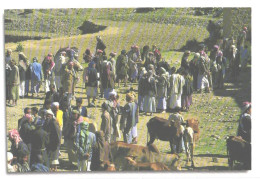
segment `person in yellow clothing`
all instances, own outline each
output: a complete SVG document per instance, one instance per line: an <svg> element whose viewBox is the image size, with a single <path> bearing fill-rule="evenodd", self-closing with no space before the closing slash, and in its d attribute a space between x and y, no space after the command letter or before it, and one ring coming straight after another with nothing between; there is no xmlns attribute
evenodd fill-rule
<svg viewBox="0 0 260 179"><path fill-rule="evenodd" d="M61 110L59 110L59 103L57 102L53 102L51 106L51 108L53 112L57 122L58 122L61 132L63 128L63 111Z"/></svg>
<svg viewBox="0 0 260 179"><path fill-rule="evenodd" d="M63 111L61 110L59 110L59 103L57 102L53 102L51 105L51 109L56 119L57 124L58 123L60 130L60 135L62 135L63 125ZM57 157L57 155L60 156L61 154L59 148L60 150L60 146L59 145L57 149L54 153L54 157L53 155L54 159L56 155ZM51 163L54 165L58 165L60 163L56 163L55 161L56 161L58 160L54 160L54 162L55 163ZM61 140L60 143L61 145Z"/></svg>

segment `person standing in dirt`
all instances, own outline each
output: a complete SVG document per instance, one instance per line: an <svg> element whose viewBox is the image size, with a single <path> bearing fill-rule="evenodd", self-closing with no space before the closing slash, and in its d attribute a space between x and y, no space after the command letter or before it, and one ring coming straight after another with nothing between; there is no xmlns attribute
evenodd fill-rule
<svg viewBox="0 0 260 179"><path fill-rule="evenodd" d="M127 84L127 72L129 67L128 66L126 55L126 50L122 50L120 55L118 57L116 63L116 69L118 84L118 88L120 84L120 80L124 80L124 86L128 85Z"/></svg>
<svg viewBox="0 0 260 179"><path fill-rule="evenodd" d="M88 67L85 68L83 74L83 82L85 82L86 93L87 95L88 103L88 107L94 107L95 105L95 100L97 96L98 78L98 73L96 67L96 63L93 61L91 61L88 66ZM92 104L90 101L92 97Z"/></svg>
<svg viewBox="0 0 260 179"><path fill-rule="evenodd" d="M144 63L144 66L148 72L149 69L149 65L152 64L155 68L156 70L156 60L154 56L154 53L153 52L149 52L148 55L148 59L147 57Z"/></svg>
<svg viewBox="0 0 260 179"><path fill-rule="evenodd" d="M182 68L187 71L189 71L190 67L189 66L188 58L189 58L191 52L188 50L186 50L183 55L182 57L181 64L181 68Z"/></svg>
<svg viewBox="0 0 260 179"><path fill-rule="evenodd" d="M33 59L33 63L31 65L31 87L32 97L34 96L34 92L38 98L40 87L40 86L42 78L42 67L40 63L38 63L38 61L37 57L34 57Z"/></svg>
<svg viewBox="0 0 260 179"><path fill-rule="evenodd" d="M55 85L53 84L52 83L49 87L50 91L47 92L45 97L45 101L48 100L50 100L52 102L58 102L59 100L59 94L55 89Z"/></svg>
<svg viewBox="0 0 260 179"><path fill-rule="evenodd" d="M72 107L72 110L78 110L81 116L85 117L89 117L88 116L87 108L84 106L82 106L83 101L82 98L77 98L76 101L76 106Z"/></svg>
<svg viewBox="0 0 260 179"><path fill-rule="evenodd" d="M42 154L43 160L44 165L48 167L48 169L50 165L49 160L47 153L46 147L49 143L49 137L48 133L44 130L43 131L43 126L45 121L40 119L41 120L37 120L35 124L36 129L33 132L32 130L31 143L31 164L34 164L37 160L37 156Z"/></svg>
<svg viewBox="0 0 260 179"><path fill-rule="evenodd" d="M199 93L202 93L203 89L205 89L207 93L208 91L209 93L209 82L207 76L209 72L208 71L206 65L205 58L202 56L201 56L198 62L198 70L199 68L198 76L198 81L197 88Z"/></svg>
<svg viewBox="0 0 260 179"><path fill-rule="evenodd" d="M122 130L124 139L124 142L129 144L133 143L137 143L137 132L138 114L138 107L136 103L134 101L134 97L131 93L127 93L126 96L126 101L127 103L124 107L123 113L121 117L120 124L120 129Z"/></svg>
<svg viewBox="0 0 260 179"><path fill-rule="evenodd" d="M105 142L106 140L109 144L111 141L111 136L113 133L113 120L110 115L108 111L109 109L110 108L108 103L104 102L102 105L102 113L101 117L102 121L101 123L100 130L101 130L104 132Z"/></svg>
<svg viewBox="0 0 260 179"><path fill-rule="evenodd" d="M5 58L5 70L6 86L6 103L9 103L10 101L9 99L10 95L10 91L8 83L8 79L10 75L11 69L10 65L11 59L12 50L11 49L7 49L6 55Z"/></svg>
<svg viewBox="0 0 260 179"><path fill-rule="evenodd" d="M240 136L245 140L251 143L251 103L249 102L244 102L243 105L242 109L242 113L240 117L239 122L237 133L237 136Z"/></svg>
<svg viewBox="0 0 260 179"><path fill-rule="evenodd" d="M240 33L237 40L237 47L239 48L240 56L242 52L243 52L246 40L247 34L247 27L243 27L243 28Z"/></svg>
<svg viewBox="0 0 260 179"><path fill-rule="evenodd" d="M77 132L75 144L76 146L78 158L78 171L91 171L90 168L91 163L92 153L93 148L96 143L96 138L95 134L89 131L89 125L88 123L84 121L85 122L80 123L77 128Z"/></svg>
<svg viewBox="0 0 260 179"><path fill-rule="evenodd" d="M31 149L31 139L33 130L35 130L34 119L32 115L30 114L25 114L25 116L21 119L23 120L19 121L20 127L18 127L19 131L19 133L22 139L27 146L29 151L28 160L29 165L30 165Z"/></svg>
<svg viewBox="0 0 260 179"><path fill-rule="evenodd" d="M173 69L172 73L173 73L170 77L169 81L170 85L168 93L168 105L169 109L173 109L172 110L177 108L181 108L181 97L183 93L183 87L185 83L185 79L184 78L181 74L175 73L175 70L177 69Z"/></svg>
<svg viewBox="0 0 260 179"><path fill-rule="evenodd" d="M27 61L26 66L27 68L25 74L25 97L28 97L29 93L31 88L30 87L30 83L32 87L31 80L31 65L29 61Z"/></svg>
<svg viewBox="0 0 260 179"><path fill-rule="evenodd" d="M6 55L5 58L5 64L9 64L12 58L11 59L12 51L11 49L7 49Z"/></svg>
<svg viewBox="0 0 260 179"><path fill-rule="evenodd" d="M111 71L114 73L116 79L116 62L115 58L116 54L115 52L111 52L109 56L111 57L108 59L108 62L110 62L112 67Z"/></svg>
<svg viewBox="0 0 260 179"><path fill-rule="evenodd" d="M184 77L185 83L183 87L182 100L182 110L184 111L188 111L190 106L192 103L192 95L193 91L192 78L189 74L187 70L186 72L185 69L182 73L183 77Z"/></svg>
<svg viewBox="0 0 260 179"><path fill-rule="evenodd" d="M106 47L106 46L101 38L101 36L97 36L96 38L97 42L96 48L96 52L97 54L98 50L101 50L102 51L102 55L106 55L105 51Z"/></svg>
<svg viewBox="0 0 260 179"><path fill-rule="evenodd" d="M114 74L111 70L111 63L109 62L107 63L103 62L105 63L103 67L103 72L101 78L102 83L102 87L104 91L104 97L107 101L109 98L109 93L113 91L115 88L115 78Z"/></svg>
<svg viewBox="0 0 260 179"><path fill-rule="evenodd" d="M159 49L155 44L154 46L153 44L152 49L153 52L157 63L161 60L161 53Z"/></svg>
<svg viewBox="0 0 260 179"><path fill-rule="evenodd" d="M78 77L73 67L74 67L74 63L72 62L71 62L67 65L69 66L64 70L64 73L62 77L62 84L64 91L68 93L67 95L68 99L68 106L72 105L71 104L71 101L73 96L75 85L74 86L75 81Z"/></svg>
<svg viewBox="0 0 260 179"><path fill-rule="evenodd" d="M141 71L138 83L138 100L139 112L143 112L143 106L144 102L145 90L144 92L145 88L145 77L147 73L146 69L144 68L146 67L142 67L141 70Z"/></svg>
<svg viewBox="0 0 260 179"><path fill-rule="evenodd" d="M10 65L11 69L10 74L8 78L7 85L8 85L8 89L10 90L9 96L9 100L13 102L9 104L12 106L16 106L17 104L17 102L19 98L19 89L20 79L19 70L17 66L16 67L16 63L13 59L10 61Z"/></svg>
<svg viewBox="0 0 260 179"><path fill-rule="evenodd" d="M59 159L59 151L61 138L61 134L60 127L58 123L55 119L55 117L51 109L47 110L46 110L44 115L45 121L43 127L43 128L48 134L50 141L49 139L49 143L46 147L47 153L48 154L50 163L51 171L57 171L57 167L59 164L58 157Z"/></svg>
<svg viewBox="0 0 260 179"><path fill-rule="evenodd" d="M152 114L156 112L156 99L155 99L157 95L157 81L154 76L154 72L151 70L150 69L147 73L146 77L145 75L144 86L144 100L143 109L145 113L145 114L150 113L151 117L152 115Z"/></svg>
<svg viewBox="0 0 260 179"><path fill-rule="evenodd" d="M190 62L189 67L190 65L190 72L193 78L193 90L196 91L197 91L197 87L198 81L197 83L198 79L198 61L200 57L200 54L199 53L195 53L194 57L193 58Z"/></svg>
<svg viewBox="0 0 260 179"><path fill-rule="evenodd" d="M76 85L79 81L79 72L84 70L83 69L83 68L78 60L77 61L78 55L78 51L77 53L74 49L70 49L68 52L68 55L69 59L65 65L65 70L62 72L66 73L65 71L67 70L69 65L72 61L73 65L73 67L75 75L76 78L74 79L72 85L73 83L73 91L72 96L75 100L75 96L74 92L75 93L74 89L76 86Z"/></svg>
<svg viewBox="0 0 260 179"><path fill-rule="evenodd" d="M44 85L45 85L44 89L45 93L49 91L50 90L49 88L50 84L54 82L53 71L53 67L54 69L55 64L53 60L53 54L51 53L49 53L44 59L42 63L43 72L44 78Z"/></svg>
<svg viewBox="0 0 260 179"><path fill-rule="evenodd" d="M59 89L61 86L61 81L62 71L62 67L66 62L65 55L66 57L66 53L67 52L63 51L59 54L61 55L57 58L56 57L54 70L55 76L55 81L56 89Z"/></svg>
<svg viewBox="0 0 260 179"><path fill-rule="evenodd" d="M89 48L88 47L85 51L84 55L83 53L83 58L85 62L86 63L92 62L91 61L93 57L92 53L91 53Z"/></svg>
<svg viewBox="0 0 260 179"><path fill-rule="evenodd" d="M20 52L18 56L19 64L18 66L19 70L20 81L19 90L19 94L20 98L24 98L25 94L25 87L26 77L27 65L28 61L26 56L25 56L23 52Z"/></svg>
<svg viewBox="0 0 260 179"><path fill-rule="evenodd" d="M75 144L77 132L77 126L84 121L82 115L81 117L79 111L75 110L72 110L70 117L66 122L66 123L63 130L64 138L64 143L67 148L67 150L70 166L71 168L73 165L73 161L74 163L78 162L76 154L76 148Z"/></svg>
<svg viewBox="0 0 260 179"><path fill-rule="evenodd" d="M95 56L92 61L96 64L95 67L97 71L97 75L98 81L97 87L101 88L100 89L100 96L102 99L103 91L101 81L99 80L101 76L102 71L103 57L103 51L99 49L98 49Z"/></svg>
<svg viewBox="0 0 260 179"><path fill-rule="evenodd" d="M168 76L166 71L162 66L159 70L159 76L157 78L158 82L157 85L157 99L158 103L157 108L158 109L162 112L160 113L165 113L167 108L167 90L169 86L169 81Z"/></svg>

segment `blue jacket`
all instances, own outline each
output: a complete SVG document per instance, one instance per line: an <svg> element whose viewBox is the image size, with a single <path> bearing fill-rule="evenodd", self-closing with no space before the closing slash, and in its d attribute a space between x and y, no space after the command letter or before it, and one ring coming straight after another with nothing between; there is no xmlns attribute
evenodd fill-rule
<svg viewBox="0 0 260 179"><path fill-rule="evenodd" d="M31 64L31 79L35 81L41 81L42 75L42 67L40 63L35 62Z"/></svg>

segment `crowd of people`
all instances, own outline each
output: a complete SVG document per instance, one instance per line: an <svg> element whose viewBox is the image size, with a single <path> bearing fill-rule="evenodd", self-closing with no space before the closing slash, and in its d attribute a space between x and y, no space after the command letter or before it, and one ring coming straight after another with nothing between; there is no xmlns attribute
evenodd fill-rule
<svg viewBox="0 0 260 179"><path fill-rule="evenodd" d="M97 37L97 44L94 54L87 48L83 55L83 61L89 65L84 69L80 63L77 48L68 48L59 51L54 55L50 52L40 64L36 56L31 63L23 52L18 53L18 64L12 55L12 50L8 49L5 57L6 67L6 103L11 107L16 106L20 98L26 98L31 93L31 97L39 97L40 88L43 83L45 97L42 108L33 107L24 109L24 115L18 122L18 129L10 130L8 135L11 142L11 149L7 156L8 171L13 172L42 171L40 172L56 171L59 164L60 149L63 136L71 167L76 161L79 171L90 171L99 170L99 165L103 161L102 152L107 152L108 144L117 141L123 133L124 142L136 144L138 140L137 126L139 114L150 115L157 113L174 112L168 120L183 119L178 111L189 111L192 104L192 93L208 93L213 90L223 89L225 80L236 82L240 70L246 67L249 57L248 49L245 43L247 30L245 26L238 38L236 46L234 39L224 39L223 43L216 44L209 53L205 45L201 44L196 52L185 51L180 62L180 67L172 66L162 56L159 47L153 44L152 49L147 45L140 49L137 45L133 45L129 51L123 49L118 56L115 52L111 52L107 58L106 46L100 36ZM95 101L104 98L105 100L101 107L102 111L100 131L94 132L89 130L89 123L86 119L90 117L88 110L96 106ZM241 131L247 133L245 139L250 140L248 136L252 127L247 123L251 120L251 104L247 103L241 118L238 132L241 136ZM120 106L119 102L120 96L116 93L122 80L125 87L129 83L137 83L138 89L131 88L126 92L126 105ZM83 98L76 98L75 88L80 79L84 81L88 103L88 107L82 106ZM76 106L72 106L72 100L76 100ZM80 78L81 70L84 74Z"/></svg>

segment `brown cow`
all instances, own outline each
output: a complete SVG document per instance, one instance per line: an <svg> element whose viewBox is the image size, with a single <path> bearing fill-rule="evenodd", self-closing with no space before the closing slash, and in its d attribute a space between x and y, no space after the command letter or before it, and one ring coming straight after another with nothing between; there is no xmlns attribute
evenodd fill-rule
<svg viewBox="0 0 260 179"><path fill-rule="evenodd" d="M144 163L146 162L151 163L158 162L162 163L167 166L172 170L178 170L180 169L179 164L179 156L176 154L169 154L159 153L159 152L155 145L144 146L133 144L129 144L122 142L115 142L110 144L111 149L112 161L115 165L117 171L126 171L130 169L128 167L129 165L125 159L125 157L130 156L137 156L136 161L138 163Z"/></svg>
<svg viewBox="0 0 260 179"><path fill-rule="evenodd" d="M176 126L175 126L173 121L170 121L162 118L157 117L151 118L147 124L148 132L150 135L150 141L146 144L148 145L152 144L156 138L163 141L170 141L171 153L175 153L175 150L173 145L176 144L176 147L178 150L180 142L182 136L183 136L185 149L187 157L187 163L190 159L191 161L191 166L194 167L193 157L193 153L195 145L195 140L196 142L199 138L199 132L200 134L199 128L199 124L198 120L192 119L188 119L184 125L186 125L185 127L181 127L181 129L177 130ZM178 131L183 131L183 134L178 134Z"/></svg>
<svg viewBox="0 0 260 179"><path fill-rule="evenodd" d="M155 171L169 171L169 168L162 163L160 162L151 163L147 162L143 163L138 163L135 161L135 157L131 156L127 157L124 158L126 159L128 164L129 164L128 169L128 170L137 171L152 171L150 170Z"/></svg>
<svg viewBox="0 0 260 179"><path fill-rule="evenodd" d="M174 143L179 144L181 139L180 135L178 138L177 133L177 129L174 124L174 122L169 120L158 117L153 117L148 121L147 126L148 132L150 136L150 141L146 144L148 145L152 145L156 138L163 141L169 141L170 143L171 153L176 153L175 149L174 148ZM175 148L179 148L178 146ZM148 136L147 137L148 139Z"/></svg>
<svg viewBox="0 0 260 179"><path fill-rule="evenodd" d="M231 169L233 168L233 164L235 160L243 163L243 165L244 169L249 170L251 169L251 144L243 139L242 138L241 136L229 136L227 140L226 139L227 144L227 148L228 162Z"/></svg>

